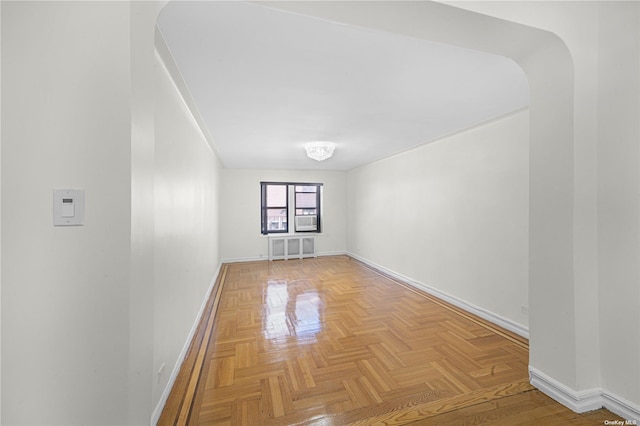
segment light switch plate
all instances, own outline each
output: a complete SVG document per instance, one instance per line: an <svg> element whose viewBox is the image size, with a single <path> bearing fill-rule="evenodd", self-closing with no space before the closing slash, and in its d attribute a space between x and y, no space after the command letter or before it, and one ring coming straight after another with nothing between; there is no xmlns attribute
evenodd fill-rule
<svg viewBox="0 0 640 426"><path fill-rule="evenodd" d="M53 226L80 226L84 225L84 189L54 189L53 194Z"/></svg>

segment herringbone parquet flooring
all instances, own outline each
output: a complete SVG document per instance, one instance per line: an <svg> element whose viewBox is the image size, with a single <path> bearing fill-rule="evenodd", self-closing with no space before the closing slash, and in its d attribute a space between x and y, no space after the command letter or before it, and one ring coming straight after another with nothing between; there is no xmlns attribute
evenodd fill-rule
<svg viewBox="0 0 640 426"><path fill-rule="evenodd" d="M170 399L159 424L228 425L283 425L306 424L329 425L364 424L403 424L426 421L469 407L476 407L533 390L528 381L528 346L526 340L500 329L412 288L392 280L345 256L290 261L225 264L215 301L217 311L200 330L202 343L190 353L195 365L175 385L191 389L191 395Z"/></svg>

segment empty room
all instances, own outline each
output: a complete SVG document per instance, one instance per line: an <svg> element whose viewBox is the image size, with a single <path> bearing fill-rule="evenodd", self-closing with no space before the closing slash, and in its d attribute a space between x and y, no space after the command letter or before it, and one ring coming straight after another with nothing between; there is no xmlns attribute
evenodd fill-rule
<svg viewBox="0 0 640 426"><path fill-rule="evenodd" d="M0 416L2 425L309 424L635 424L640 418L640 2L347 1L343 2L200 1L0 2L1 73Z"/></svg>

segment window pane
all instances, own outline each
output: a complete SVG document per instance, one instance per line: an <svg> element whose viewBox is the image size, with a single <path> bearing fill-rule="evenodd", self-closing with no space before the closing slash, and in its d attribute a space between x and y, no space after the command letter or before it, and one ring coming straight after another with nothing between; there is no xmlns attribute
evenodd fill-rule
<svg viewBox="0 0 640 426"><path fill-rule="evenodd" d="M313 192L313 193L317 192L317 186L296 186L295 189L296 192Z"/></svg>
<svg viewBox="0 0 640 426"><path fill-rule="evenodd" d="M295 193L296 201L296 209L301 208L316 208L316 193Z"/></svg>
<svg viewBox="0 0 640 426"><path fill-rule="evenodd" d="M267 209L267 230L271 231L278 230L287 230L287 209L277 208L279 209Z"/></svg>
<svg viewBox="0 0 640 426"><path fill-rule="evenodd" d="M267 207L282 207L287 205L287 185L267 185L266 192L267 203Z"/></svg>

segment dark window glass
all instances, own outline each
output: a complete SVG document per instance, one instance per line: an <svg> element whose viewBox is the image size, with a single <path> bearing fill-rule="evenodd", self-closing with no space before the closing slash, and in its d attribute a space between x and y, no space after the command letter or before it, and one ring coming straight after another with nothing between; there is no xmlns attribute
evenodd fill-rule
<svg viewBox="0 0 640 426"><path fill-rule="evenodd" d="M295 185L295 202L294 207L296 219L296 231L311 232L320 232L320 184L312 185L308 185ZM302 216L307 216L309 219L298 219ZM315 221L311 220L315 215Z"/></svg>
<svg viewBox="0 0 640 426"><path fill-rule="evenodd" d="M261 208L262 212L261 229L262 234L275 233L284 233L288 232L288 184L275 184L261 183Z"/></svg>

